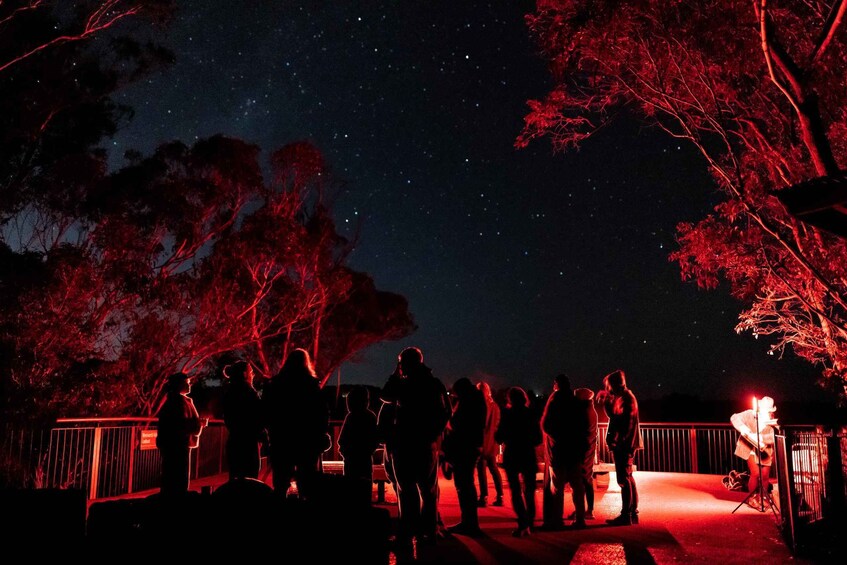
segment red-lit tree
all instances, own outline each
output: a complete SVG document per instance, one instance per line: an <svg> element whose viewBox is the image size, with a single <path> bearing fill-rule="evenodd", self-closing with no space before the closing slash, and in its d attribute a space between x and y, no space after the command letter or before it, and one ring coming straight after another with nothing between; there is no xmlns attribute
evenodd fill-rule
<svg viewBox="0 0 847 565"><path fill-rule="evenodd" d="M0 25L4 48L0 57L0 74L30 58L45 54L49 56L51 49L73 43L90 41L99 35L112 30L125 21L144 18L148 20L161 22L170 17L174 6L173 0L77 0L71 4L48 0L7 0L0 3Z"/></svg>
<svg viewBox="0 0 847 565"><path fill-rule="evenodd" d="M290 347L309 347L323 377L366 344L405 336L415 328L405 301L374 289L369 277L345 266L351 244L336 232L330 210L331 176L318 149L306 143L291 144L272 154L270 182L263 177L258 147L219 135L188 146L177 142L164 144L147 158L133 153L124 169L109 172L106 151L96 148L131 112L110 100L111 92L169 60L170 55L154 45L111 33L128 21L147 15L157 22L166 21L172 1L115 1L65 3L46 2L0 3L0 191L0 419L82 415L150 414L155 408L166 374L179 368L201 374L211 371L219 358L241 354L257 362L266 377L276 371ZM335 314L357 309L367 295L376 309L359 318ZM379 329L360 320L382 320Z"/></svg>
<svg viewBox="0 0 847 565"><path fill-rule="evenodd" d="M845 24L846 1L707 0L700 2L669 0L542 0L526 21L550 66L556 83L544 100L533 100L517 145L522 147L538 136L548 135L557 149L573 148L584 142L622 108L634 113L674 137L693 143L726 199L699 223L678 225L679 249L669 257L679 263L683 279L696 281L702 288L715 288L722 279L730 283L732 293L747 305L735 330L772 337L771 352L781 354L789 346L801 357L823 367L824 382L842 395L847 381L847 243L802 223L790 216L772 192L811 178L837 173L847 160L847 91L843 86L847 63Z"/></svg>
<svg viewBox="0 0 847 565"><path fill-rule="evenodd" d="M277 371L291 346L311 346L322 378L366 345L407 335L415 328L404 299L374 289L369 276L351 270L345 263L349 244L337 233L319 194L330 178L325 168L302 174L320 154L313 147L298 143L275 154L276 177L287 180L265 185L260 170L258 147L218 135L189 147L177 142L164 145L151 155L78 191L83 200L62 215L54 208L50 220L31 225L33 241L50 243L32 249L4 250L7 269L0 270L0 297L4 306L0 319L0 341L11 354L8 368L12 383L5 391L9 410L56 413L150 413L154 410L167 374L177 369L208 374L220 356L240 354L256 361L266 377ZM68 226L66 236L51 240L59 225Z"/></svg>

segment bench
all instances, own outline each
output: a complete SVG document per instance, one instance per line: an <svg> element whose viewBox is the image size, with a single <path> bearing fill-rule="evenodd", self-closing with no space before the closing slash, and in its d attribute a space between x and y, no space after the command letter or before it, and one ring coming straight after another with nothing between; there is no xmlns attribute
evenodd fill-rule
<svg viewBox="0 0 847 565"><path fill-rule="evenodd" d="M377 484L377 503L385 503L385 486L389 481L385 467L383 463L375 463L373 466L373 482ZM344 469L344 460L324 460L322 463L322 469L324 473L331 474L336 474L343 475ZM382 458L375 456L375 461Z"/></svg>

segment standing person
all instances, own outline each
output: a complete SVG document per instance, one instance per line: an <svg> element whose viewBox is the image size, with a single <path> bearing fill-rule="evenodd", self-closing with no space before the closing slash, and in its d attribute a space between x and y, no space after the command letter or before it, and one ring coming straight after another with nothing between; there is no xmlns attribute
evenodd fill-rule
<svg viewBox="0 0 847 565"><path fill-rule="evenodd" d="M342 425L338 440L339 451L344 459L344 476L352 479L356 492L355 499L371 504L373 477L373 455L379 444L379 439L377 427L377 416L369 407L369 392L367 388L361 385L356 385L347 393L346 402L348 412Z"/></svg>
<svg viewBox="0 0 847 565"><path fill-rule="evenodd" d="M405 557L412 552L414 538L423 543L435 543L437 533L438 469L438 456L439 442L451 413L446 387L423 362L423 355L420 349L409 346L399 354L399 378L390 377L380 394L383 402L396 403L395 416L395 448L392 455L394 472L398 487L399 527L394 548Z"/></svg>
<svg viewBox="0 0 847 565"><path fill-rule="evenodd" d="M521 387L511 387L508 393L508 403L495 434L497 441L503 444L503 466L505 470L511 494L512 505L517 519L517 527L512 533L516 538L531 535L536 513L535 496L538 459L536 448L542 443L542 434L538 418L530 408L528 396Z"/></svg>
<svg viewBox="0 0 847 565"><path fill-rule="evenodd" d="M186 373L178 372L169 376L166 385L166 397L157 413L157 435L156 442L161 458L161 496L170 498L186 494L189 486L189 473L190 451L192 447L196 447L203 425L192 399L187 396L191 388L191 379Z"/></svg>
<svg viewBox="0 0 847 565"><path fill-rule="evenodd" d="M329 411L316 376L309 353L303 349L299 348L291 351L279 372L270 379L263 391L262 400L270 441L270 456L273 478L273 489L284 497L293 479L297 482L298 496L307 500L314 496L320 474L320 456L327 447L329 423Z"/></svg>
<svg viewBox="0 0 847 565"><path fill-rule="evenodd" d="M485 400L481 391L475 387L468 378L460 378L453 386L454 409L444 434L442 449L447 463L451 466L461 514L460 522L447 528L449 533L475 537L482 534L479 524L476 487L474 483L474 474L482 450L485 427L486 411Z"/></svg>
<svg viewBox="0 0 847 565"><path fill-rule="evenodd" d="M480 381L476 386L483 394L486 404L486 415L484 437L481 456L477 465L477 475L479 486L479 494L478 507L487 507L488 486L487 471L491 473L494 484L496 497L491 506L503 506L503 489L502 478L497 463L497 457L499 450L499 445L494 436L499 425L501 414L500 408L493 398L490 386L486 381Z"/></svg>
<svg viewBox="0 0 847 565"><path fill-rule="evenodd" d="M394 454L397 444L397 425L396 421L397 407L397 401L390 402L380 397L381 404L376 417L377 432L384 449L382 461L385 468L385 473L395 493L398 491L397 482L397 478L394 474ZM400 362L388 378L388 382L385 386L390 389L397 386L393 381L401 380L403 376L400 370Z"/></svg>
<svg viewBox="0 0 847 565"><path fill-rule="evenodd" d="M598 394L598 401L602 403L609 420L606 443L613 456L617 481L621 488L622 508L618 517L606 521L613 525L629 525L638 523L638 495L633 472L633 465L636 452L644 447L640 429L638 404L635 396L627 386L624 370L615 370L604 378L604 390Z"/></svg>
<svg viewBox="0 0 847 565"><path fill-rule="evenodd" d="M260 466L260 446L267 441L267 433L263 423L260 397L253 385L254 373L252 365L246 361L240 360L226 366L223 373L228 382L222 397L223 419L228 432L226 450L230 479L247 478L258 478Z"/></svg>
<svg viewBox="0 0 847 565"><path fill-rule="evenodd" d="M564 528L563 518L565 485L571 484L572 498L575 509L573 528L585 528L585 501L582 465L584 454L580 439L585 437L587 422L582 418L578 418L579 408L572 391L569 379L565 374L559 374L554 379L553 392L546 403L541 420L541 426L544 433L545 455L544 489L543 494L543 529L556 530Z"/></svg>
<svg viewBox="0 0 847 565"><path fill-rule="evenodd" d="M578 388L573 391L576 402L576 408L575 417L583 421L577 423L577 429L585 434L575 438L577 442L577 452L582 454L581 467L581 473L585 496L586 505L585 520L594 520L594 495L593 474L596 457L598 418L593 401L595 396L593 391L587 388ZM576 520L576 511L567 518Z"/></svg>
<svg viewBox="0 0 847 565"><path fill-rule="evenodd" d="M748 492L752 493L747 500L747 504L751 507L761 511L766 509L767 496L761 496L765 491L759 491L760 487L764 489L769 488L769 480L775 436L774 427L778 421L772 416L776 409L773 398L766 396L757 401L755 410L749 409L732 415L730 419L733 426L740 434L735 449L735 455L747 461L749 473ZM761 456L761 477L759 473L759 460Z"/></svg>

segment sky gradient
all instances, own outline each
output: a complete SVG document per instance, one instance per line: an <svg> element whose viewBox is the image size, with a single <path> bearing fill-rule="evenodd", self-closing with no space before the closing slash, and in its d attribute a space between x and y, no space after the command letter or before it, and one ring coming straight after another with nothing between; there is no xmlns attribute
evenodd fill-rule
<svg viewBox="0 0 847 565"><path fill-rule="evenodd" d="M180 14L162 39L177 55L174 66L118 94L118 100L136 108L136 118L113 139L111 147L115 156L132 147L147 152L167 140L192 141L220 133L258 144L266 155L287 143L307 138L323 152L342 185L335 208L339 231L351 235L361 231L350 265L371 274L379 288L407 296L419 330L409 338L372 347L341 368L341 382L383 385L402 347L417 344L437 376L449 385L460 377L487 378L495 388L517 384L534 391L548 391L555 373L567 372L575 385L598 389L604 374L622 367L639 397L656 398L675 393L724 398L768 394L777 398L823 398L813 384L819 370L787 354L783 360L766 354L769 342L733 331L742 306L722 288L708 293L680 280L678 265L669 262L677 222L702 219L719 197L694 149L625 118L587 141L578 153L554 154L545 139L521 150L513 148L530 99L544 97L548 83L547 68L535 51L522 17L534 2L337 2L319 6L311 2L267 1L233 2L191 0L180 2Z"/></svg>

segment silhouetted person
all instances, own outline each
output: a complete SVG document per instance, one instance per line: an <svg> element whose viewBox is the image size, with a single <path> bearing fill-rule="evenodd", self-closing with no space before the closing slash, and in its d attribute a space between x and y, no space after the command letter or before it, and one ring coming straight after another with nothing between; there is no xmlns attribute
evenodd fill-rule
<svg viewBox="0 0 847 565"><path fill-rule="evenodd" d="M474 480L474 473L482 450L486 411L485 402L482 392L476 388L468 378L460 378L453 386L452 395L455 403L452 415L445 431L442 447L447 463L452 467L454 484L456 489L461 515L460 522L447 528L449 533L473 536L481 535L478 517L477 492Z"/></svg>
<svg viewBox="0 0 847 565"><path fill-rule="evenodd" d="M503 487L502 480L497 463L497 456L499 452L499 445L495 439L495 433L499 425L501 414L500 408L493 399L490 386L485 381L480 381L476 386L481 391L486 402L486 417L483 444L481 455L477 465L477 475L479 486L479 497L478 506L483 507L487 506L488 486L487 472L490 471L494 484L496 497L491 506L503 506Z"/></svg>
<svg viewBox="0 0 847 565"><path fill-rule="evenodd" d="M629 525L638 522L638 495L633 473L634 458L637 450L644 448L640 429L638 403L633 393L627 387L624 370L617 370L604 377L604 390L598 393L598 401L602 403L609 420L606 443L613 456L617 481L621 489L622 508L619 516L606 522L615 525Z"/></svg>
<svg viewBox="0 0 847 565"><path fill-rule="evenodd" d="M223 372L228 381L222 397L223 418L228 432L226 447L230 479L247 478L258 478L260 466L260 445L268 439L262 415L262 407L259 395L253 386L254 372L252 365L246 361L240 360L226 366Z"/></svg>
<svg viewBox="0 0 847 565"><path fill-rule="evenodd" d="M772 455L775 438L774 426L778 422L772 415L776 411L773 398L766 396L757 401L757 410L748 409L732 415L730 419L733 426L740 434L736 444L735 455L745 460L749 470L748 493L754 493L747 498L747 504L751 507L761 511L767 509L767 495L763 503L762 496L766 491L758 492L761 483L762 489L768 488L770 472L773 461ZM761 457L761 478L759 472L759 457Z"/></svg>
<svg viewBox="0 0 847 565"><path fill-rule="evenodd" d="M541 420L541 426L544 433L545 451L545 463L543 502L543 529L555 530L563 527L564 498L565 486L570 483L572 490L572 498L575 509L573 528L585 528L585 501L582 465L584 454L580 439L585 437L587 423L577 417L579 409L567 376L559 373L554 380L554 390L548 399Z"/></svg>
<svg viewBox="0 0 847 565"><path fill-rule="evenodd" d="M397 435L396 416L397 402L380 398L381 404L377 416L377 423L379 438L384 447L384 455L383 460L386 473L388 479L397 494L399 491L394 470L393 457L397 443ZM388 382L385 386L390 389L394 388L393 380L399 380L403 378L398 359L398 362L395 370L389 377Z"/></svg>
<svg viewBox="0 0 847 565"><path fill-rule="evenodd" d="M180 372L169 375L166 385L166 397L157 413L157 437L156 442L161 458L161 496L170 498L186 494L189 486L189 465L191 448L196 446L203 426L192 399L187 396L190 391L191 379L187 374Z"/></svg>
<svg viewBox="0 0 847 565"><path fill-rule="evenodd" d="M503 445L503 464L511 494L511 502L517 518L517 527L512 533L516 538L529 535L534 524L536 512L535 495L538 464L537 448L542 442L542 434L538 417L530 407L527 393L521 387L511 387L508 393L508 403L496 432L496 440Z"/></svg>
<svg viewBox="0 0 847 565"><path fill-rule="evenodd" d="M398 490L399 526L395 548L404 553L411 551L412 541L415 536L423 543L435 542L437 529L438 473L438 443L450 415L450 407L445 386L423 362L423 355L419 348L410 347L403 350L399 356L400 377L389 379L382 391L381 400L396 403L395 422L396 442L392 459Z"/></svg>
<svg viewBox="0 0 847 565"><path fill-rule="evenodd" d="M327 446L329 423L329 410L325 401L308 352L299 348L291 351L280 370L264 388L262 399L270 442L270 455L273 477L273 486L276 493L285 496L292 479L296 480L299 496L304 499L313 498L320 471L321 455Z"/></svg>
<svg viewBox="0 0 847 565"><path fill-rule="evenodd" d="M342 425L338 440L339 450L344 460L344 476L350 478L357 490L355 498L370 504L372 491L373 477L373 455L379 444L379 439L377 427L377 416L369 407L369 393L366 387L360 385L352 387L345 398L348 412ZM361 486L361 494L358 493Z"/></svg>
<svg viewBox="0 0 847 565"><path fill-rule="evenodd" d="M594 403L594 392L587 388L579 388L574 390L574 395L577 401L577 408L576 417L585 418L585 423L581 423L577 428L585 432L584 440L578 448L584 454L581 471L585 494L586 506L585 519L594 519L594 492L593 473L596 456L598 418ZM567 518L576 520L576 510Z"/></svg>

